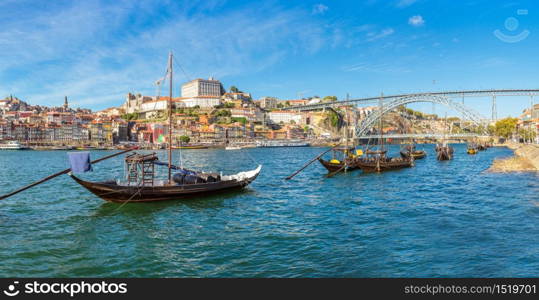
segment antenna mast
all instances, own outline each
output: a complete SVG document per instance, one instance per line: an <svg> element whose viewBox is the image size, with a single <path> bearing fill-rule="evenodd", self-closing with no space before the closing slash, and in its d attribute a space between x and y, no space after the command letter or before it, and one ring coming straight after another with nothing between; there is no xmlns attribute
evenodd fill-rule
<svg viewBox="0 0 539 300"><path fill-rule="evenodd" d="M168 181L170 185L171 183L171 179L172 157L172 92L173 72L173 68L172 61L173 57L172 54L172 50L169 55L169 67L168 65L169 71L169 84L170 84L169 88L168 111L169 126L168 135Z"/></svg>

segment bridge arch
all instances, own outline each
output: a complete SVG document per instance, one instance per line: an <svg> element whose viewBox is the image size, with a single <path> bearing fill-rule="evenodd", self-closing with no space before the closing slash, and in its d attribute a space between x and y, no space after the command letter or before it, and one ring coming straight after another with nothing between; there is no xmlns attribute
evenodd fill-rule
<svg viewBox="0 0 539 300"><path fill-rule="evenodd" d="M383 107L381 111L377 110L369 115L358 125L356 132L356 137L362 137L367 133L368 129L386 113L402 105L418 102L429 102L444 105L461 113L464 117L464 119L471 121L477 125L484 125L483 120L486 120L480 114L469 108L463 105L453 101L448 97L437 95L430 95L420 94L418 95L408 95L383 103Z"/></svg>

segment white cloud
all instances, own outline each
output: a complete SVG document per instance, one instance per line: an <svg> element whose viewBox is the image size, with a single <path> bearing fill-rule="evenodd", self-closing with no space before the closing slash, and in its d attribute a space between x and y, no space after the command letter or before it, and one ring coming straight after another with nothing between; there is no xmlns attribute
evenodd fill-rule
<svg viewBox="0 0 539 300"><path fill-rule="evenodd" d="M162 77L165 69L168 50L173 50L177 60L192 78L214 76L222 80L225 85L228 76L258 72L278 63L289 55L312 54L332 44L332 36L326 36L326 30L319 21L307 17L310 11L288 10L270 7L264 8L267 17L261 18L256 13L259 7L226 12L207 17L206 10L212 10L215 5L206 5L201 12L200 6L184 7L175 7L173 19L154 18L162 7L127 1L104 7L89 1L75 4L71 7L56 8L45 12L33 12L26 18L7 18L0 33L0 95L14 94L34 104L61 105L64 95L69 96L70 102L98 109L121 104L127 92L156 93L155 80ZM176 65L175 94L179 93L178 86L187 79ZM136 26L146 22L151 25Z"/></svg>
<svg viewBox="0 0 539 300"><path fill-rule="evenodd" d="M393 28L387 28L378 32L374 31L367 33L367 41L369 41L369 42L384 38L391 35L395 32Z"/></svg>
<svg viewBox="0 0 539 300"><path fill-rule="evenodd" d="M323 14L329 9L328 6L327 6L323 4L317 4L313 6L312 10L312 14L316 15L319 14Z"/></svg>
<svg viewBox="0 0 539 300"><path fill-rule="evenodd" d="M408 73L412 71L401 65L397 65L394 63L366 63L362 62L348 66L341 67L341 70L347 72L356 72L369 73L390 74L388 73L395 74Z"/></svg>
<svg viewBox="0 0 539 300"><path fill-rule="evenodd" d="M417 2L417 0L398 0L395 6L399 8L402 8L407 7Z"/></svg>
<svg viewBox="0 0 539 300"><path fill-rule="evenodd" d="M409 18L408 23L409 24L413 26L418 27L424 25L425 22L422 16L420 15L416 15Z"/></svg>

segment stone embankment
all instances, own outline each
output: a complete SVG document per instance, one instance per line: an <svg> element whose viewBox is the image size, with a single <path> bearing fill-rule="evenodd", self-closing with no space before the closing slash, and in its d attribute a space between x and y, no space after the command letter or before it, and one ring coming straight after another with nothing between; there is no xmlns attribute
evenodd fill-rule
<svg viewBox="0 0 539 300"><path fill-rule="evenodd" d="M535 171L539 171L539 145L527 144L518 144L511 143L504 145L506 146L514 151L515 155L512 157L504 159L496 159L493 163L489 171L496 172L512 172Z"/></svg>

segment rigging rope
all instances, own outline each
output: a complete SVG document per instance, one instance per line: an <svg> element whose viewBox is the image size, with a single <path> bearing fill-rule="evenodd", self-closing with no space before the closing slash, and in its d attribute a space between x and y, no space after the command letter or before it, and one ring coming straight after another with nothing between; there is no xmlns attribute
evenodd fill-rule
<svg viewBox="0 0 539 300"><path fill-rule="evenodd" d="M191 81L190 76L188 76L188 75L181 65L178 63L175 57L173 57L173 60L176 64L181 70L184 75L188 81Z"/></svg>

